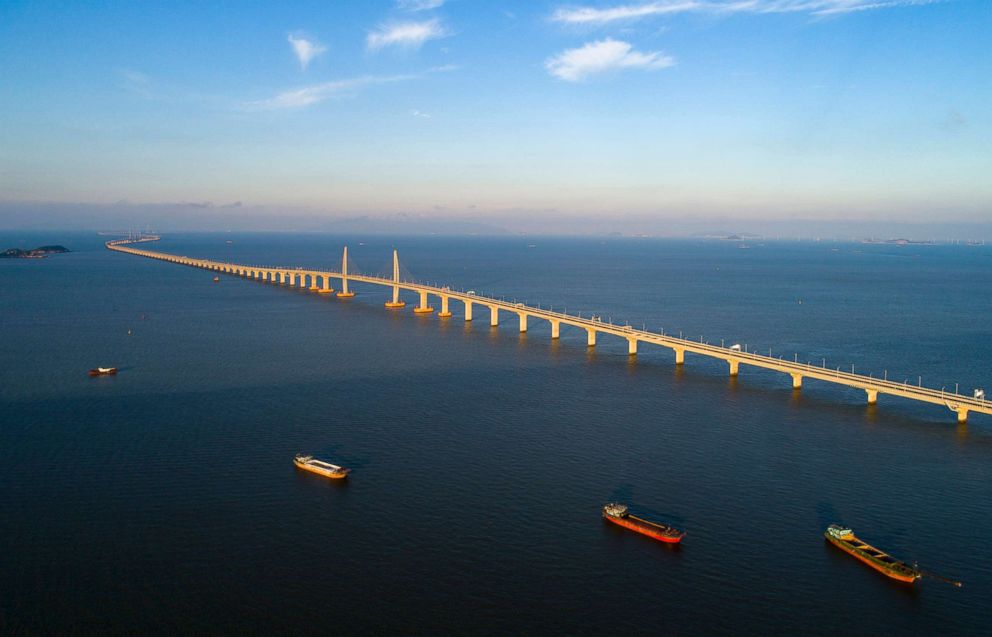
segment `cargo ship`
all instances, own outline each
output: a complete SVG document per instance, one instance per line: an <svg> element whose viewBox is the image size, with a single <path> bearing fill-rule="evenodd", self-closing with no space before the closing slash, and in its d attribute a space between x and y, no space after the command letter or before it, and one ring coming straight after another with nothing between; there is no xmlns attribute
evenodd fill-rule
<svg viewBox="0 0 992 637"><path fill-rule="evenodd" d="M602 510L602 515L604 519L618 525L666 543L679 543L686 533L669 526L648 521L630 514L627 505L616 503L607 503Z"/></svg>
<svg viewBox="0 0 992 637"><path fill-rule="evenodd" d="M99 367L88 370L88 374L92 376L115 375L118 371L116 367Z"/></svg>
<svg viewBox="0 0 992 637"><path fill-rule="evenodd" d="M312 456L304 456L298 453L294 459L294 464L299 468L326 477L334 479L340 479L344 478L350 473L349 469L320 460L316 459Z"/></svg>
<svg viewBox="0 0 992 637"><path fill-rule="evenodd" d="M922 573L919 569L912 567L857 538L852 530L831 524L824 533L824 537L831 543L887 576L902 582L913 583L922 577Z"/></svg>

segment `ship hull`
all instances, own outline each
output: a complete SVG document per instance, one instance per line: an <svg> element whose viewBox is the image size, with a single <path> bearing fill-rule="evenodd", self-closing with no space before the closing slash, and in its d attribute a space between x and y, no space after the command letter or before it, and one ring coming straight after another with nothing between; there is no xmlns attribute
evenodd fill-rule
<svg viewBox="0 0 992 637"><path fill-rule="evenodd" d="M901 573L892 569L888 566L873 559L869 556L856 549L846 542L832 537L825 534L825 539L835 546L877 571L892 579L905 583L914 583L919 578L919 574L909 574Z"/></svg>
<svg viewBox="0 0 992 637"><path fill-rule="evenodd" d="M294 460L295 466L300 469L306 471L331 479L342 479L346 478L349 472L348 470L340 471L333 471Z"/></svg>
<svg viewBox="0 0 992 637"><path fill-rule="evenodd" d="M612 523L649 537L658 541L671 544L677 544L681 542L682 534L676 535L667 535L662 528L645 521L644 522L631 520L627 518L620 518L604 515L604 519Z"/></svg>

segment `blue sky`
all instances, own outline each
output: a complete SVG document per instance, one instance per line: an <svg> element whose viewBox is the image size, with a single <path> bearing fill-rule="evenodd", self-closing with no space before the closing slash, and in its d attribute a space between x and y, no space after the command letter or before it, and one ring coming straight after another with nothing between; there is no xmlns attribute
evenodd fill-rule
<svg viewBox="0 0 992 637"><path fill-rule="evenodd" d="M882 219L989 221L992 195L992 4L986 0L681 0L565 3L432 0L273 3L7 2L0 4L0 200L8 202L211 202L334 215L403 212L498 219L501 215L716 216L733 218Z"/></svg>

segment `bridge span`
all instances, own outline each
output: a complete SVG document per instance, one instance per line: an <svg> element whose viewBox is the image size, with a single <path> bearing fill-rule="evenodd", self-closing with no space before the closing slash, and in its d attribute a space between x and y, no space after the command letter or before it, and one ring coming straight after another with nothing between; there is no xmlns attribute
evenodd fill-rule
<svg viewBox="0 0 992 637"><path fill-rule="evenodd" d="M654 344L673 350L676 366L684 363L686 353L724 360L731 376L737 376L742 365L762 368L789 375L794 390L800 390L806 378L864 390L868 405L876 405L880 393L942 406L956 414L958 423L966 422L970 411L992 415L992 402L985 399L891 381L799 362L792 362L730 347L719 346L604 322L594 317L585 318L551 310L479 295L474 293L401 280L397 251L393 252L393 270L391 279L348 272L348 254L345 246L340 271L332 271L236 264L188 257L141 249L133 245L160 239L155 236L108 241L105 246L111 250L261 281L301 287L320 294L332 294L331 280L340 281L340 289L335 295L343 298L354 297L348 282L358 282L391 288L392 295L384 307L396 310L407 305L398 297L401 289L419 294L419 301L413 312L420 314L432 313L436 309L429 304L429 296L440 300L439 318L451 318L450 303L454 300L463 304L465 321L472 321L475 307L488 308L491 327L499 325L500 311L516 314L520 332L527 332L529 319L545 320L551 325L551 339L558 339L562 324L586 330L588 347L594 347L600 333L627 340L629 355L636 355L640 344Z"/></svg>

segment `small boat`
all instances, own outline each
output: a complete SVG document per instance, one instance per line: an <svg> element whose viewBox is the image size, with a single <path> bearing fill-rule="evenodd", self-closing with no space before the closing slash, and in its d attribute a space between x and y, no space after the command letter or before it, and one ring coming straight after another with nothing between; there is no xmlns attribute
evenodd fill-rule
<svg viewBox="0 0 992 637"><path fill-rule="evenodd" d="M648 521L629 514L627 505L616 503L607 503L602 510L602 515L604 519L618 525L667 543L679 543L686 533L669 526Z"/></svg>
<svg viewBox="0 0 992 637"><path fill-rule="evenodd" d="M219 282L220 280L219 276L215 276L214 278L213 276L213 281L215 282Z"/></svg>
<svg viewBox="0 0 992 637"><path fill-rule="evenodd" d="M913 583L922 577L922 573L919 569L912 567L857 538L852 530L837 525L831 524L824 533L824 537L833 544L856 558L889 577L907 583Z"/></svg>
<svg viewBox="0 0 992 637"><path fill-rule="evenodd" d="M294 463L298 468L330 478L335 479L345 478L352 470L317 459L312 456L305 456L298 453L294 459Z"/></svg>
<svg viewBox="0 0 992 637"><path fill-rule="evenodd" d="M92 376L115 375L118 370L116 367L98 367L89 370L88 375Z"/></svg>

